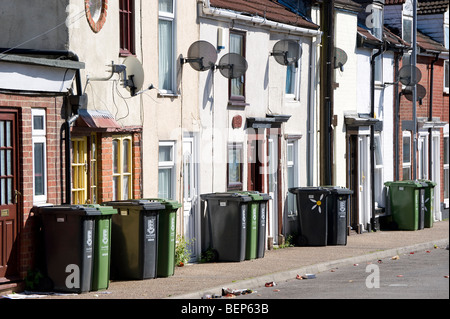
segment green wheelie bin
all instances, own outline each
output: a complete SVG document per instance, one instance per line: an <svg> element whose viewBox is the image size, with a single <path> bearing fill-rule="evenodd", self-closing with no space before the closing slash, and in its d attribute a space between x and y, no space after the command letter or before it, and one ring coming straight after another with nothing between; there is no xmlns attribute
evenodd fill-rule
<svg viewBox="0 0 450 319"><path fill-rule="evenodd" d="M422 182L411 180L401 181L385 182L385 186L388 187L390 208L391 212L392 221L399 230L416 230L423 229L424 221L424 208L425 190L426 184Z"/></svg>
<svg viewBox="0 0 450 319"><path fill-rule="evenodd" d="M157 277L168 277L174 275L175 265L176 231L177 211L182 205L178 202L174 200L161 199L157 198L152 198L148 200L159 202L165 206L165 209L159 212L158 246Z"/></svg>
<svg viewBox="0 0 450 319"><path fill-rule="evenodd" d="M428 185L425 188L425 203L424 222L424 226L425 228L429 228L433 227L434 218L434 214L433 212L434 208L433 203L434 205L434 191L436 185L438 185L434 182L429 180L418 180Z"/></svg>
<svg viewBox="0 0 450 319"><path fill-rule="evenodd" d="M85 205L88 207L92 207L100 211L101 215L95 217L95 232L94 247L95 245L93 263L92 286L92 291L103 290L108 289L109 285L110 277L111 246L111 240L112 218L113 215L117 214L117 210L110 206L90 205Z"/></svg>

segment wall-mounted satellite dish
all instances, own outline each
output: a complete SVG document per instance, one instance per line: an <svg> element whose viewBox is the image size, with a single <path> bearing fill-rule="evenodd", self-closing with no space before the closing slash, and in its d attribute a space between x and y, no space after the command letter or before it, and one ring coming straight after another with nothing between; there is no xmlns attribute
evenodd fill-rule
<svg viewBox="0 0 450 319"><path fill-rule="evenodd" d="M286 40L281 40L275 43L273 50L271 54L279 64L284 65L296 64L296 65L302 54L302 50L300 45L296 41L290 40L284 39Z"/></svg>
<svg viewBox="0 0 450 319"><path fill-rule="evenodd" d="M218 66L216 66L220 71L223 76L230 79L238 78L245 74L247 70L248 66L246 59L242 56L238 54L234 53L228 53L223 56L220 60Z"/></svg>
<svg viewBox="0 0 450 319"><path fill-rule="evenodd" d="M126 69L124 72L124 85L130 92L132 96L136 95L136 92L140 91L142 88L144 80L144 71L142 65L138 59L134 57L130 56L125 59L123 63L126 67Z"/></svg>
<svg viewBox="0 0 450 319"><path fill-rule="evenodd" d="M420 82L422 75L420 70L412 65L405 65L400 69L399 74L399 81L404 85L409 86L417 84ZM415 77L414 75L415 72Z"/></svg>
<svg viewBox="0 0 450 319"><path fill-rule="evenodd" d="M425 87L419 84L416 84L416 96L418 101L421 101L426 95L426 91ZM411 86L407 86L403 91L403 93L407 100L412 101L413 101L413 87Z"/></svg>
<svg viewBox="0 0 450 319"><path fill-rule="evenodd" d="M210 43L206 41L201 40L195 42L189 47L188 52L188 58L181 58L181 64L189 63L194 70L199 71L205 71L209 70L214 67L217 60L217 52L214 46Z"/></svg>
<svg viewBox="0 0 450 319"><path fill-rule="evenodd" d="M335 69L338 68L342 71L343 71L343 67L347 61L348 57L345 51L339 48L335 47L334 58L334 67Z"/></svg>

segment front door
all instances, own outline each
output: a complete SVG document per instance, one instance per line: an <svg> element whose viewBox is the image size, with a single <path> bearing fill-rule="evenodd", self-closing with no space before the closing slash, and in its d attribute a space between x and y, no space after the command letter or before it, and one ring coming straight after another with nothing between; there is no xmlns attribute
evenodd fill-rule
<svg viewBox="0 0 450 319"><path fill-rule="evenodd" d="M17 113L13 112L0 112L0 278L13 276L18 274L17 264L18 250L18 246L17 242L19 226L19 218L17 204L18 195L17 184Z"/></svg>
<svg viewBox="0 0 450 319"><path fill-rule="evenodd" d="M183 205L184 237L190 246L191 256L191 260L197 260L198 256L198 248L200 244L199 228L197 224L198 220L197 216L198 206L198 186L197 188L198 180L198 161L196 160L195 141L195 137L191 136L185 136L183 140Z"/></svg>

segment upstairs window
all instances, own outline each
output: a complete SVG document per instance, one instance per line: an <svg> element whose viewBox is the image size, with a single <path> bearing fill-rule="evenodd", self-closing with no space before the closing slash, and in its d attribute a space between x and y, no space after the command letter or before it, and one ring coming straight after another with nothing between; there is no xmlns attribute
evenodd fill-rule
<svg viewBox="0 0 450 319"><path fill-rule="evenodd" d="M230 79L229 84L229 98L232 105L240 105L245 103L245 75L238 78ZM230 53L235 53L240 55L245 58L245 33L233 30L230 30L230 39L229 37L230 45Z"/></svg>
<svg viewBox="0 0 450 319"><path fill-rule="evenodd" d="M175 24L175 0L159 0L159 19L158 26L159 48L159 89L162 93L171 94L175 94L175 68L175 43L176 39Z"/></svg>
<svg viewBox="0 0 450 319"><path fill-rule="evenodd" d="M124 56L133 55L135 54L135 45L134 22L134 0L120 0L119 3L120 30L120 55Z"/></svg>

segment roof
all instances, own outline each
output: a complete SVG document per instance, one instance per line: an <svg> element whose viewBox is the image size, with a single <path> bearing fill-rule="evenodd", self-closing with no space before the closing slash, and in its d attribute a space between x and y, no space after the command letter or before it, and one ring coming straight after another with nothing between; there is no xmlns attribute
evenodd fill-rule
<svg viewBox="0 0 450 319"><path fill-rule="evenodd" d="M435 14L444 13L448 10L449 4L449 0L419 0L418 3L417 14Z"/></svg>
<svg viewBox="0 0 450 319"><path fill-rule="evenodd" d="M119 129L122 127L118 123L113 117L111 113L107 111L96 110L78 109L79 117L76 122L76 127L86 127L95 130L105 130L107 131Z"/></svg>
<svg viewBox="0 0 450 319"><path fill-rule="evenodd" d="M319 26L292 12L287 8L273 0L210 0L210 5L213 7L235 11L244 15L257 16L265 18L269 20L294 26L318 30Z"/></svg>
<svg viewBox="0 0 450 319"><path fill-rule="evenodd" d="M421 49L425 51L444 52L448 52L448 50L440 43L436 41L435 41L426 35L418 31L417 34L417 44Z"/></svg>
<svg viewBox="0 0 450 319"><path fill-rule="evenodd" d="M385 5L396 5L403 4L407 1L405 0L385 0Z"/></svg>

